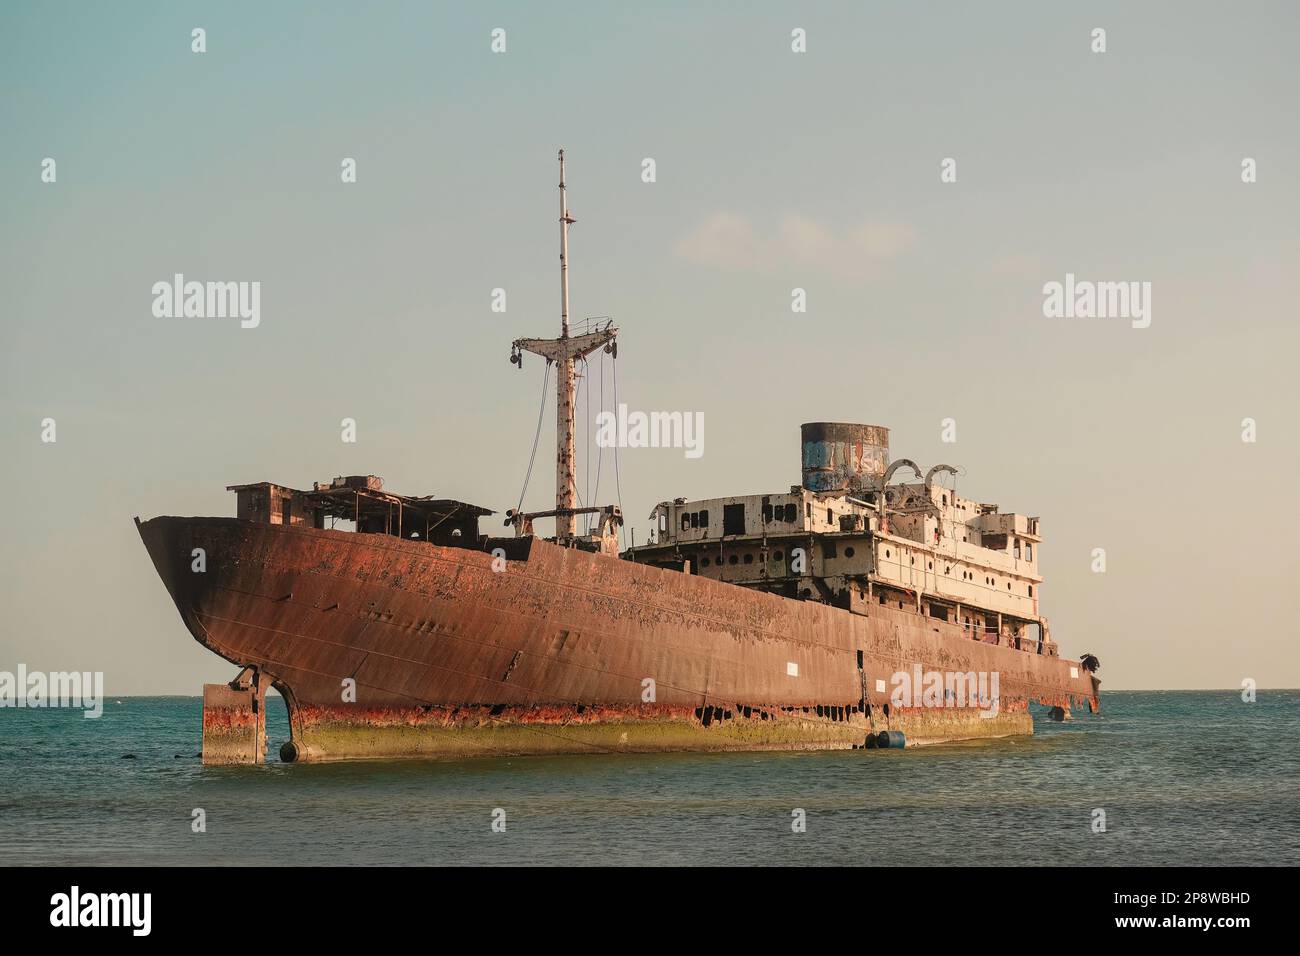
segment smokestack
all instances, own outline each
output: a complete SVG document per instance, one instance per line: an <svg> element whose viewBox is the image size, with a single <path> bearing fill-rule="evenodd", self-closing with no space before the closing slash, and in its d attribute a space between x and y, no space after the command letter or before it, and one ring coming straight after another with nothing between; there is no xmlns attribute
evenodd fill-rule
<svg viewBox="0 0 1300 956"><path fill-rule="evenodd" d="M881 426L845 423L815 422L801 425L802 449L802 486L810 490L858 492L872 484L872 480L882 477L889 464L889 429Z"/></svg>

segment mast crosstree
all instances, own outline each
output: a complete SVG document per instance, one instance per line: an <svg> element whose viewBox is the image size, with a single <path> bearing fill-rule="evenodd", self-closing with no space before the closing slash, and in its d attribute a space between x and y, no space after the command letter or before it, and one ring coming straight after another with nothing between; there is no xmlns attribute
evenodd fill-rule
<svg viewBox="0 0 1300 956"><path fill-rule="evenodd" d="M570 335L568 261L568 227L577 221L569 214L565 178L565 154L562 148L559 152L561 317L561 335L557 338L519 338L512 343L511 361L521 368L523 351L536 354L557 365L557 414L556 503L554 512L540 512L527 515L511 513L507 521L514 524L518 534L531 533L531 518L555 516L556 521L556 542L566 546L576 539L576 514L608 511L601 508L576 508L575 422L576 361L603 347L614 355L617 329L608 321L603 328L574 336Z"/></svg>

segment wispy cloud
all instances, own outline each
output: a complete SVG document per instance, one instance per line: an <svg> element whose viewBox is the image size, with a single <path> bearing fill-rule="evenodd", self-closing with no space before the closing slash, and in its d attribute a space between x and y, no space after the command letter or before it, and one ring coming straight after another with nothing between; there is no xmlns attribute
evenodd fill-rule
<svg viewBox="0 0 1300 956"><path fill-rule="evenodd" d="M779 266L814 269L844 280L863 281L880 275L885 266L909 252L917 243L917 232L910 224L879 221L868 221L841 231L808 217L791 215L783 218L774 230L762 231L744 215L717 211L676 241L673 248L674 254L697 265L741 271L768 271Z"/></svg>

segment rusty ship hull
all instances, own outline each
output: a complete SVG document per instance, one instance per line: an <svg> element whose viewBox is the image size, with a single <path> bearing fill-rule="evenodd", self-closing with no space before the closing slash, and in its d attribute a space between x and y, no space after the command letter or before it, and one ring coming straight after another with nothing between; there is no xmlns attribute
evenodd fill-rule
<svg viewBox="0 0 1300 956"><path fill-rule="evenodd" d="M1054 707L1097 706L1099 681L1075 662L971 638L959 625L880 605L849 609L786 597L530 538L496 540L509 546L504 566L488 551L401 538L225 518L160 517L136 524L156 568L194 639L243 670L239 680L205 687L204 760L209 763L260 762L265 752L265 692L274 686L287 703L291 733L281 758L298 760L642 751L821 749L864 747L882 730L901 730L909 744L1032 733L1031 700ZM890 707L889 675L914 669L997 673L1001 682L995 715L986 707ZM196 548L207 557L204 570L194 570Z"/></svg>

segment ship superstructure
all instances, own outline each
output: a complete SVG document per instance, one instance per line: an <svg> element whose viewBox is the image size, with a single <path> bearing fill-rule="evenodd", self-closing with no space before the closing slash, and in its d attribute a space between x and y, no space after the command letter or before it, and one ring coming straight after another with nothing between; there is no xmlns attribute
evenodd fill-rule
<svg viewBox="0 0 1300 956"><path fill-rule="evenodd" d="M966 498L935 479L958 470L944 463L924 471L909 459L890 460L887 427L841 423L809 423L802 426L802 482L785 493L660 502L651 513L652 543L628 550L631 559L796 599L818 601L859 613L870 603L912 611L931 619L959 624L972 638L1051 656L1058 654L1045 618L1038 613L1042 576L1038 573L1039 519ZM892 480L902 471L920 479L910 482Z"/></svg>

